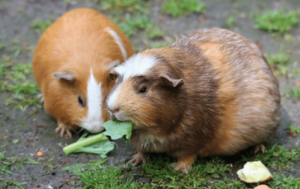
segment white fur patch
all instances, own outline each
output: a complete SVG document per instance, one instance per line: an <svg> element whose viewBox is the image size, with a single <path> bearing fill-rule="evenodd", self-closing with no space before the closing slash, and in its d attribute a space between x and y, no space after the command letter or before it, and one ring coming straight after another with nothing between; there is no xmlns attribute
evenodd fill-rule
<svg viewBox="0 0 300 189"><path fill-rule="evenodd" d="M102 83L98 84L93 74L92 68L90 71L90 77L88 81L87 90L87 100L88 114L86 118L82 119L82 123L81 126L86 129L92 132L99 132L103 130L102 124L103 124L101 107L102 103L101 84Z"/></svg>
<svg viewBox="0 0 300 189"><path fill-rule="evenodd" d="M116 107L114 107L114 103L121 88L125 81L130 77L144 75L150 68L154 66L154 65L157 60L154 56L150 57L144 56L143 58L141 54L136 54L130 58L123 64L116 67L115 70L120 76L123 76L123 82L119 84L113 92L108 96L107 101L107 107L111 110L112 110Z"/></svg>
<svg viewBox="0 0 300 189"><path fill-rule="evenodd" d="M151 68L152 68L157 61L156 57L152 56L151 57L147 56L143 56L139 53L140 54L137 54L128 59L125 63L116 67L115 70L119 75L123 75L123 82L128 78L131 76L132 77L134 76L145 75L146 72Z"/></svg>
<svg viewBox="0 0 300 189"><path fill-rule="evenodd" d="M109 27L106 27L105 30L113 37L115 41L118 45L122 53L124 60L128 59L127 58L127 55L126 50L121 39L116 32Z"/></svg>
<svg viewBox="0 0 300 189"><path fill-rule="evenodd" d="M109 112L110 115L114 114L109 110L113 110L115 107L114 108L114 103L117 97L118 91L119 91L122 84L118 85L120 86L117 86L115 90L108 96L107 101L107 105Z"/></svg>

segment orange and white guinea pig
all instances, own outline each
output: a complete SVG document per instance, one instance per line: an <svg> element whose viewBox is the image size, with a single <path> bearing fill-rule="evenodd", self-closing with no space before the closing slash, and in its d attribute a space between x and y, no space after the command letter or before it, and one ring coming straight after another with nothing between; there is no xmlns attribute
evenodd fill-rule
<svg viewBox="0 0 300 189"><path fill-rule="evenodd" d="M56 132L60 132L62 136L72 136L70 131L79 126L91 132L99 132L103 130L102 123L110 119L105 106L105 100L109 92L115 83L108 78L108 74L111 69L119 63L121 63L134 54L133 49L129 41L116 25L106 17L95 10L86 8L80 8L66 13L45 30L36 47L33 58L33 70L35 78L41 90L41 99L44 103L45 110L51 114L57 119L58 125Z"/></svg>
<svg viewBox="0 0 300 189"><path fill-rule="evenodd" d="M112 80L116 80L116 84L107 98L107 107L111 116L115 119L133 122L133 130L130 142L137 148L138 154L133 157L134 166L146 161L143 153L152 152L165 152L177 158L178 162L170 165L177 170L181 170L187 174L197 155L203 156L222 155L232 155L251 146L255 147L255 151L259 150L264 151L263 143L267 142L276 135L277 129L280 123L280 95L278 87L278 83L259 48L255 44L239 34L224 29L215 28L198 30L187 37L183 37L167 47L147 50L133 56L124 63L111 70L109 76Z"/></svg>

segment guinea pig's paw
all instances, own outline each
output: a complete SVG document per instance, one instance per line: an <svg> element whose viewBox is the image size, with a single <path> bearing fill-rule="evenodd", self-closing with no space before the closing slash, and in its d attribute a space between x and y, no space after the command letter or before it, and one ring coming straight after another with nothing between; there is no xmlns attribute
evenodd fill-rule
<svg viewBox="0 0 300 189"><path fill-rule="evenodd" d="M181 170L182 170L183 173L187 175L188 174L188 170L192 167L191 166L194 162L197 156L197 154L193 154L195 155L186 156L179 158L178 157L178 161L179 162L170 164L170 166L175 168L176 171Z"/></svg>
<svg viewBox="0 0 300 189"><path fill-rule="evenodd" d="M38 93L37 98L40 99L40 104L43 104L44 102L44 98L43 94L39 94Z"/></svg>
<svg viewBox="0 0 300 189"><path fill-rule="evenodd" d="M55 130L56 133L60 133L61 137L72 138L72 134L70 130L71 129L66 128L68 127L66 126L62 123L59 123L57 128Z"/></svg>
<svg viewBox="0 0 300 189"><path fill-rule="evenodd" d="M38 93L37 98L40 99L40 103L43 104L44 103L44 99L43 94L39 94Z"/></svg>
<svg viewBox="0 0 300 189"><path fill-rule="evenodd" d="M190 170L191 165L187 164L184 162L176 162L178 163L174 163L170 164L170 166L175 168L176 171L181 170L183 173L187 175L188 173L189 168Z"/></svg>
<svg viewBox="0 0 300 189"><path fill-rule="evenodd" d="M145 156L143 152L137 151L139 152L135 155L133 157L128 163L133 163L133 167L135 167L140 164L142 164L140 163L146 164L146 160Z"/></svg>
<svg viewBox="0 0 300 189"><path fill-rule="evenodd" d="M254 154L258 153L259 151L264 152L265 152L265 146L263 144L259 144L259 145L254 146Z"/></svg>

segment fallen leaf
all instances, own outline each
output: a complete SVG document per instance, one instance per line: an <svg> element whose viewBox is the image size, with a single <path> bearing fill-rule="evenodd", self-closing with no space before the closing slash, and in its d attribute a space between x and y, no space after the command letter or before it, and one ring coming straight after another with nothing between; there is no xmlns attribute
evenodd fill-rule
<svg viewBox="0 0 300 189"><path fill-rule="evenodd" d="M287 133L289 134L288 135L294 138L297 137L297 133L291 131Z"/></svg>

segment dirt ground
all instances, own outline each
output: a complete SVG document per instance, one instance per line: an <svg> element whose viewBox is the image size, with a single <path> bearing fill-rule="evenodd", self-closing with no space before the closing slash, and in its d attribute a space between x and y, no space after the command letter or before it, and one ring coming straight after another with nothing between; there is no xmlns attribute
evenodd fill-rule
<svg viewBox="0 0 300 189"><path fill-rule="evenodd" d="M34 107L29 107L25 112L5 105L5 100L9 94L7 93L0 93L0 143L1 151L6 151L6 156L28 157L37 160L36 152L41 150L44 154L41 165L25 165L23 169L19 169L15 174L6 177L14 178L20 182L28 182L23 188L32 188L37 185L41 188L57 188L62 185L62 182L70 178L70 173L60 171L62 167L75 163L86 162L92 159L98 159L98 155L82 154L72 154L66 157L62 151L62 147L75 141L79 138L77 134L71 139L62 138L54 132L56 125L56 121L42 109ZM211 27L224 27L225 23L224 19L231 15L235 15L235 21L234 26L230 29L241 34L255 42L261 42L264 52L271 53L276 53L282 48L291 52L291 61L298 63L300 56L300 25L296 26L290 33L293 37L292 43L286 43L281 36L277 37L267 32L253 28L254 20L251 16L253 13L260 12L266 9L273 9L284 7L289 10L291 9L300 11L300 1L296 0L269 0L263 1L257 0L249 1L243 0L237 1L231 0L227 1L219 0L205 0L207 12L202 14L196 14L175 18L160 13L159 3L155 3L150 7L152 14L152 18L156 24L162 26L166 31L166 36L187 34L196 29ZM50 18L57 18L67 11L75 8L82 7L99 8L93 1L79 1L73 0L69 1L53 0L0 0L0 38L2 43L6 46L11 46L13 40L18 40L22 43L27 42L31 50L25 53L21 53L18 57L18 62L31 62L32 56L32 52L39 38L40 34L32 30L30 25L35 18L46 20ZM300 138L300 134L295 138L289 137L288 132L287 125L293 122L299 129L300 121L300 99L282 97L282 122L278 133L278 137L274 143L282 144L291 149L299 146ZM109 165L112 161L116 166L127 160L135 153L135 149L128 144L118 141L118 148L109 154ZM291 88L295 88L295 83L300 81L299 77L288 78L287 76L279 78L281 94L286 94ZM300 175L300 163L299 163L295 170L289 173L293 175ZM134 36L130 40L137 46L141 45L138 38ZM0 52L0 58L4 57L7 52L5 49ZM19 143L13 144L14 139L19 139ZM70 185L64 185L60 188L70 188ZM44 126L36 127L43 124Z"/></svg>

